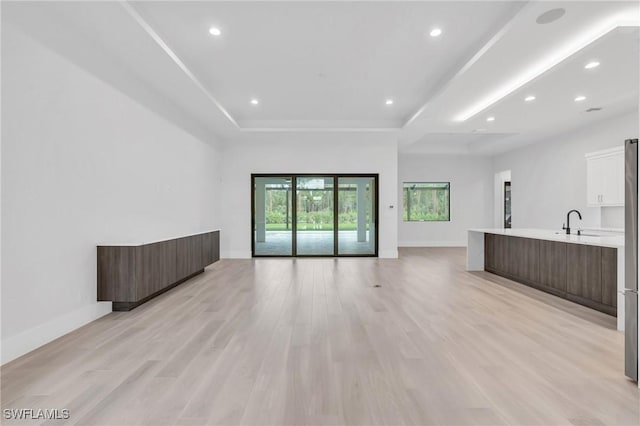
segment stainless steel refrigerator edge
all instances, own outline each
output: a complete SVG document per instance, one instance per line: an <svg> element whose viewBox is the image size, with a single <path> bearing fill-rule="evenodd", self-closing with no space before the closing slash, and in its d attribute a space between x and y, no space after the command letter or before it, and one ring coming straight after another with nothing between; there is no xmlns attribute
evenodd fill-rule
<svg viewBox="0 0 640 426"><path fill-rule="evenodd" d="M625 141L625 288L624 292L625 320L625 375L636 381L638 380L638 139L630 139Z"/></svg>

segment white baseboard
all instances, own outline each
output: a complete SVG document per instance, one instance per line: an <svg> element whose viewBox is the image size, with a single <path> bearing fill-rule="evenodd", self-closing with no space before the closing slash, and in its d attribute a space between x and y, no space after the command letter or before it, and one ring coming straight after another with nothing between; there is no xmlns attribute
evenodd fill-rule
<svg viewBox="0 0 640 426"><path fill-rule="evenodd" d="M465 240L463 241L407 241L399 242L398 245L400 247L467 247L467 241Z"/></svg>
<svg viewBox="0 0 640 426"><path fill-rule="evenodd" d="M250 259L252 256L250 251L237 250L233 250L231 251L226 251L221 253L221 257L224 259Z"/></svg>
<svg viewBox="0 0 640 426"><path fill-rule="evenodd" d="M388 258L393 259L398 258L398 250L396 249L394 250L379 250L378 257L381 258Z"/></svg>
<svg viewBox="0 0 640 426"><path fill-rule="evenodd" d="M55 318L42 324L27 330L19 334L3 339L0 346L0 363L4 364L25 354L70 332L86 324L112 312L112 302L98 302L81 308Z"/></svg>
<svg viewBox="0 0 640 426"><path fill-rule="evenodd" d="M221 253L221 258L226 259L249 259L252 257L250 251L247 252L243 251L230 251ZM398 250L380 250L378 258L398 258Z"/></svg>

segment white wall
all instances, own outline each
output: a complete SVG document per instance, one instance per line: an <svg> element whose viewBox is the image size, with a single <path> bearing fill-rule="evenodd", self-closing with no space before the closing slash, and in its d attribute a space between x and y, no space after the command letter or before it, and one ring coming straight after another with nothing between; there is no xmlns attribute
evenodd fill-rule
<svg viewBox="0 0 640 426"><path fill-rule="evenodd" d="M3 23L2 34L2 265L2 362L7 361L74 329L110 311L110 303L96 303L96 245L100 243L121 243L151 240L191 233L218 227L216 212L218 183L216 150L159 117L116 90L31 39L9 24Z"/></svg>
<svg viewBox="0 0 640 426"><path fill-rule="evenodd" d="M622 208L607 208L606 214L601 214L600 208L586 206L586 153L623 145L625 139L638 137L639 129L638 111L605 121L565 134L494 157L494 171L511 170L512 184L512 227L517 228L535 228L560 229L566 220L566 212L572 209L578 209L583 215L582 227L620 227L624 222Z"/></svg>
<svg viewBox="0 0 640 426"><path fill-rule="evenodd" d="M399 246L466 246L468 228L490 228L492 223L493 183L492 162L490 158L478 156L416 155L405 155L401 154L399 158L398 201L398 232ZM402 182L436 182L451 182L450 202L451 222L403 222Z"/></svg>
<svg viewBox="0 0 640 426"><path fill-rule="evenodd" d="M379 135L341 134L327 132L325 133L306 133L297 135L277 134L230 142L224 152L223 175L223 194L224 204L221 211L223 227L225 231L221 236L221 253L224 258L246 258L251 256L251 181L250 177L252 173L379 173L379 257L397 257L397 146L394 135Z"/></svg>

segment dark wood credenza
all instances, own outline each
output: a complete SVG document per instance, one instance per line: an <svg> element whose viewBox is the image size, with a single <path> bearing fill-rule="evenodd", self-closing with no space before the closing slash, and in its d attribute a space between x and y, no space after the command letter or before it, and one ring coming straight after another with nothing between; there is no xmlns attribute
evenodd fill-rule
<svg viewBox="0 0 640 426"><path fill-rule="evenodd" d="M219 260L220 246L220 230L197 234L140 245L101 245L97 247L97 301L113 301L113 311L128 311L198 274L203 272L205 267Z"/></svg>

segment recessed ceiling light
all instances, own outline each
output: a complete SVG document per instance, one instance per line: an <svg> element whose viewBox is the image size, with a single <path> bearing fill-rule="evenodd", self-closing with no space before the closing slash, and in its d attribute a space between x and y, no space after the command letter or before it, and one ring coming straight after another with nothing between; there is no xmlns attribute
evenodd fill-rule
<svg viewBox="0 0 640 426"><path fill-rule="evenodd" d="M435 28L431 30L429 34L430 34L431 37L437 37L441 35L442 34L442 30L439 28Z"/></svg>
<svg viewBox="0 0 640 426"><path fill-rule="evenodd" d="M576 102L580 102L586 100L586 96L585 96L579 95L581 96L577 96L574 100Z"/></svg>
<svg viewBox="0 0 640 426"><path fill-rule="evenodd" d="M528 96L524 99L526 102L530 102L536 99L536 97L532 95Z"/></svg>
<svg viewBox="0 0 640 426"><path fill-rule="evenodd" d="M395 102L391 99L387 99L385 102L386 105L391 105Z"/></svg>
<svg viewBox="0 0 640 426"><path fill-rule="evenodd" d="M250 103L253 105L258 105L259 103L258 99L254 99L256 98L252 99L251 98Z"/></svg>
<svg viewBox="0 0 640 426"><path fill-rule="evenodd" d="M592 62L587 63L584 68L587 69L592 69L597 67L601 64L600 63L596 61L592 61Z"/></svg>
<svg viewBox="0 0 640 426"><path fill-rule="evenodd" d="M209 30L209 33L214 36L220 36L221 34L221 30L219 28L215 27L211 27Z"/></svg>
<svg viewBox="0 0 640 426"><path fill-rule="evenodd" d="M488 122L492 122L495 121L495 117L491 116L492 117L487 117L486 121Z"/></svg>

